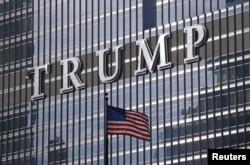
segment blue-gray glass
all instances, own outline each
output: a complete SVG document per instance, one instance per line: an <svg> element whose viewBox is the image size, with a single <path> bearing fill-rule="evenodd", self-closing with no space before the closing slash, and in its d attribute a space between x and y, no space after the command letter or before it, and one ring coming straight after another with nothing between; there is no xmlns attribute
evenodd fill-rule
<svg viewBox="0 0 250 165"><path fill-rule="evenodd" d="M249 125L250 121L250 89L249 14L249 0L169 0L85 0L59 0L55 1L37 0L2 0L0 4L0 146L0 162L4 165L27 164L104 164L104 127L105 93L108 93L108 104L129 110L143 112L148 115L151 134L151 142L146 142L127 136L108 135L109 164L207 164L207 149L218 148L247 148L250 141ZM154 52L159 36L169 32L168 42L168 54L173 65L169 69L157 70L138 76L134 74L138 64L138 47L135 42L144 38L149 45L150 51ZM111 83L103 83L99 78L98 58L96 52L107 48L111 50L118 45L123 45L124 49L122 53L122 72L119 78ZM59 92L62 86L63 76L61 61L75 56L80 59L81 66L78 78L86 84L86 88L62 94ZM207 38L203 44L193 49L200 57L199 61L188 64L183 64L187 54L187 37L183 28L201 23L208 31ZM28 68L38 67L47 64L51 64L49 73L41 72L42 83L39 91L46 94L45 98L31 101L31 97L34 92L34 77L26 78ZM111 53L108 57L107 76L113 75L115 66L115 57ZM74 69L74 65L70 65L69 72ZM147 63L143 63L147 69ZM74 84L70 81L68 85Z"/></svg>

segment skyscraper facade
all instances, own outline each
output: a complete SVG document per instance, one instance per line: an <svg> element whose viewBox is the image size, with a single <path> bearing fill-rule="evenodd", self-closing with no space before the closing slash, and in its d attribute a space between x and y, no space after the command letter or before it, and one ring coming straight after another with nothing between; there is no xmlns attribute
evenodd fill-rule
<svg viewBox="0 0 250 165"><path fill-rule="evenodd" d="M250 38L249 31L250 21L248 0L106 0L58 0L54 1L42 0L0 0L0 120L0 147L1 163L5 165L28 164L104 164L105 98L108 98L108 104L116 107L145 113L149 118L151 137L150 142L127 136L108 135L108 164L164 164L207 165L207 150L223 148L244 149L249 148L250 142L250 70Z"/></svg>

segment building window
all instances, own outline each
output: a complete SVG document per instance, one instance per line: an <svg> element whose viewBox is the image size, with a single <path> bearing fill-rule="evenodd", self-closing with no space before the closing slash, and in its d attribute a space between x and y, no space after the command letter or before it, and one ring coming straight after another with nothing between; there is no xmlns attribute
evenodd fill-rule
<svg viewBox="0 0 250 165"><path fill-rule="evenodd" d="M154 0L143 0L143 28L144 30L149 29L156 26L156 1Z"/></svg>
<svg viewBox="0 0 250 165"><path fill-rule="evenodd" d="M237 4L249 1L250 0L226 0L226 4L227 6L231 6Z"/></svg>

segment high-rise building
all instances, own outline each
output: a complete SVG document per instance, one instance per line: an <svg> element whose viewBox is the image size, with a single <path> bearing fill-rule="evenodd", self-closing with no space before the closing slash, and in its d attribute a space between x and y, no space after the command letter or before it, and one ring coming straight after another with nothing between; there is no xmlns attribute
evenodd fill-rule
<svg viewBox="0 0 250 165"><path fill-rule="evenodd" d="M21 80L23 79L20 73L28 67L33 67L33 17L32 0L26 0L19 1L13 0L0 0L0 70L1 84L0 90L1 108L0 119L1 117L0 126L0 139L1 143L0 152L0 156L2 164L25 164L29 163L33 164L36 162L36 158L30 153L34 147L33 144L34 132L31 128L36 124L36 111L30 110L27 109L28 102L21 101L22 99L26 100L26 94L20 91L22 84Z"/></svg>
<svg viewBox="0 0 250 165"><path fill-rule="evenodd" d="M108 136L108 164L141 165L164 164L207 165L207 150L224 148L243 149L249 148L250 144L250 61L250 19L249 14L250 4L249 0L106 0L35 0L0 0L0 142L0 158L2 165L31 164L43 165L52 164L104 164L104 135L105 97L108 97L108 104L116 107L142 112L148 115L151 134L151 142L141 140L128 136Z"/></svg>

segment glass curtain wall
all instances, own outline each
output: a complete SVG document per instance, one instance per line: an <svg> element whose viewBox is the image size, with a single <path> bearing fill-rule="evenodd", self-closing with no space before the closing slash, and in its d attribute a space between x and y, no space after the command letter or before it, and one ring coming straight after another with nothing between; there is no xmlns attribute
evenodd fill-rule
<svg viewBox="0 0 250 165"><path fill-rule="evenodd" d="M146 142L127 136L109 136L109 164L186 164L195 165L207 164L207 148L248 148L250 140L250 89L249 2L228 6L228 1L212 0L153 0L146 3L142 0L85 0L58 0L54 1L40 0L24 0L20 1L4 0L0 2L0 68L0 110L1 160L3 165L22 164L104 164L104 97L107 92L109 105L136 111L143 112L149 116L151 135L151 142ZM134 75L138 57L138 50L135 45L135 41L146 38L150 48L154 50L159 35L170 31L169 52L174 67L168 69L138 76ZM117 46L124 45L122 76L117 81L105 84L100 81L98 75L98 59L96 55L96 51ZM60 60L76 57L81 59L82 65L80 79L86 83L86 88L63 94L59 92L62 85L62 73ZM185 47L186 38L183 29L196 24L203 24L209 32L205 43L197 51L201 57L200 61L189 64L182 63L187 51ZM34 91L34 78L26 79L26 68L41 66L49 63L52 67L50 74L42 73L41 77L44 81L41 90L45 92L46 98L32 101L30 96ZM112 62L108 68L115 67L114 57L110 56L108 60ZM145 21L150 12L154 12L150 18L149 24L145 25ZM113 69L108 69L110 75ZM149 10L145 5L149 4Z"/></svg>

